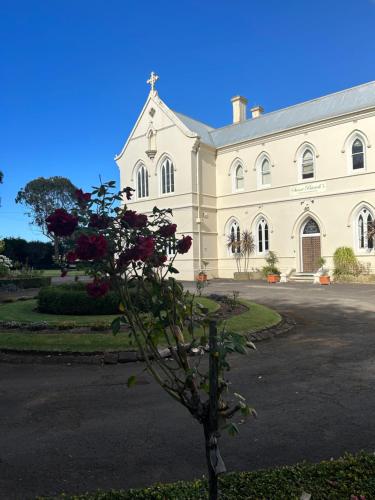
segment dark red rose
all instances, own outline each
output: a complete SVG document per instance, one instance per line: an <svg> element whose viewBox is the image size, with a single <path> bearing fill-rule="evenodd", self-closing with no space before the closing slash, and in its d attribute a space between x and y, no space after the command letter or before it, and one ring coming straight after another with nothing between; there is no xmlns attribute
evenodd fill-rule
<svg viewBox="0 0 375 500"><path fill-rule="evenodd" d="M68 271L67 269L63 269L62 268L60 277L63 278L67 276L68 272Z"/></svg>
<svg viewBox="0 0 375 500"><path fill-rule="evenodd" d="M91 214L90 221L88 225L90 227L100 229L106 229L108 226L110 222L110 218L104 215L95 214Z"/></svg>
<svg viewBox="0 0 375 500"><path fill-rule="evenodd" d="M182 239L178 240L176 244L176 249L179 254L184 254L188 252L192 244L192 237L190 236L183 236Z"/></svg>
<svg viewBox="0 0 375 500"><path fill-rule="evenodd" d="M106 238L102 235L82 235L77 239L75 252L78 258L84 260L99 260L103 258L106 254L108 250L108 244Z"/></svg>
<svg viewBox="0 0 375 500"><path fill-rule="evenodd" d="M136 261L140 260L140 256L141 256L140 252L137 246L136 246L126 250L119 255L118 262L117 260L118 267L123 268L128 266L132 261Z"/></svg>
<svg viewBox="0 0 375 500"><path fill-rule="evenodd" d="M68 263L74 263L77 259L77 255L75 251L69 251L66 255L66 259Z"/></svg>
<svg viewBox="0 0 375 500"><path fill-rule="evenodd" d="M78 223L78 218L75 216L70 214L63 209L56 209L51 215L46 218L47 228L49 233L53 233L57 236L70 236L74 232L77 227Z"/></svg>
<svg viewBox="0 0 375 500"><path fill-rule="evenodd" d="M126 187L124 190L124 191L126 195L127 200L130 200L132 196L132 194L134 191L135 190L130 187Z"/></svg>
<svg viewBox="0 0 375 500"><path fill-rule="evenodd" d="M87 284L86 287L87 292L91 297L98 298L103 296L107 294L109 290L109 283L98 280L94 280L93 282Z"/></svg>
<svg viewBox="0 0 375 500"><path fill-rule="evenodd" d="M138 253L138 259L144 261L142 262L146 261L149 257L151 257L154 252L155 248L155 244L154 239L153 237L139 237L136 244L135 248Z"/></svg>
<svg viewBox="0 0 375 500"><path fill-rule="evenodd" d="M138 229L142 228L146 226L148 221L147 216L143 214L139 214L134 211L130 210L126 210L128 211L125 211L122 217L122 222L127 224L130 228L138 228Z"/></svg>
<svg viewBox="0 0 375 500"><path fill-rule="evenodd" d="M169 224L159 228L158 232L161 236L166 238L170 238L174 236L177 228L177 225L175 224Z"/></svg>
<svg viewBox="0 0 375 500"><path fill-rule="evenodd" d="M91 194L89 193L85 193L81 190L83 189L77 189L75 192L75 196L77 200L79 205L83 205L87 204L90 200L91 198Z"/></svg>
<svg viewBox="0 0 375 500"><path fill-rule="evenodd" d="M151 262L152 267L161 267L167 260L167 256L163 254L159 255L154 254L150 259L150 264Z"/></svg>

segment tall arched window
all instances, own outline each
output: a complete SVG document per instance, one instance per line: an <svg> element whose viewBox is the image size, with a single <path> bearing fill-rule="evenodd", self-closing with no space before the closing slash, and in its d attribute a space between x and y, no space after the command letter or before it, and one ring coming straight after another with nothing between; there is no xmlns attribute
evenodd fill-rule
<svg viewBox="0 0 375 500"><path fill-rule="evenodd" d="M352 155L352 166L353 170L363 169L365 165L364 156L364 145L361 139L357 138L353 141L351 153Z"/></svg>
<svg viewBox="0 0 375 500"><path fill-rule="evenodd" d="M240 246L241 236L240 227L237 221L233 221L230 225L229 227L228 244L229 253L233 255L241 253L241 244Z"/></svg>
<svg viewBox="0 0 375 500"><path fill-rule="evenodd" d="M301 174L302 180L315 178L314 177L314 155L311 149L306 149L303 154L302 157L301 170Z"/></svg>
<svg viewBox="0 0 375 500"><path fill-rule="evenodd" d="M357 218L357 222L358 248L361 250L372 250L374 247L374 243L373 238L370 234L374 220L372 215L367 208L363 208L359 213Z"/></svg>
<svg viewBox="0 0 375 500"><path fill-rule="evenodd" d="M270 164L269 160L266 158L262 161L261 168L261 184L263 187L272 185L271 184L271 175Z"/></svg>
<svg viewBox="0 0 375 500"><path fill-rule="evenodd" d="M244 173L242 165L238 165L235 170L235 179L234 186L236 191L241 190L244 188Z"/></svg>
<svg viewBox="0 0 375 500"><path fill-rule="evenodd" d="M266 219L262 218L258 221L258 222L256 230L257 230L257 252L259 253L263 253L268 252L269 248L269 228Z"/></svg>
<svg viewBox="0 0 375 500"><path fill-rule="evenodd" d="M143 165L142 165L138 168L137 175L137 197L140 198L148 197L149 195L148 174L147 168Z"/></svg>
<svg viewBox="0 0 375 500"><path fill-rule="evenodd" d="M174 192L174 168L173 164L170 159L166 158L164 161L161 168L162 188L162 193L164 194Z"/></svg>

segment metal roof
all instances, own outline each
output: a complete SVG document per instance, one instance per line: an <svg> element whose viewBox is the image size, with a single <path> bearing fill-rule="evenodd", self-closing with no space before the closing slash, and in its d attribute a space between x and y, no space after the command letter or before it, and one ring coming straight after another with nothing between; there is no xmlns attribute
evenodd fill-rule
<svg viewBox="0 0 375 500"><path fill-rule="evenodd" d="M375 107L375 81L358 86L298 104L279 110L264 114L257 118L215 129L203 123L179 113L175 113L179 118L192 132L196 132L200 136L202 141L217 148L247 140L258 138L277 132L357 111Z"/></svg>

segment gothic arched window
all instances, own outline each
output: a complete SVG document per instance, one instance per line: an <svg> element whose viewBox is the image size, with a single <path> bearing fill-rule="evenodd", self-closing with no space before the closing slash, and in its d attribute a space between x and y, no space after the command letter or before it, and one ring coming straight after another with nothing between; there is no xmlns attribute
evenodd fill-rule
<svg viewBox="0 0 375 500"><path fill-rule="evenodd" d="M270 164L269 160L266 158L262 161L261 168L261 185L264 186L270 186L271 184L271 175Z"/></svg>
<svg viewBox="0 0 375 500"><path fill-rule="evenodd" d="M362 140L357 137L354 141L352 145L351 156L352 154L352 166L353 170L363 169L365 165L364 156L364 145L362 141Z"/></svg>
<svg viewBox="0 0 375 500"><path fill-rule="evenodd" d="M173 164L169 158L168 158L164 160L164 161L161 168L162 188L162 194L164 194L174 192L174 168Z"/></svg>
<svg viewBox="0 0 375 500"><path fill-rule="evenodd" d="M358 248L361 250L373 250L374 246L373 236L370 235L372 230L374 220L372 215L367 208L363 208L359 213L357 219Z"/></svg>
<svg viewBox="0 0 375 500"><path fill-rule="evenodd" d="M236 191L241 190L244 188L244 173L242 165L238 165L235 170L235 189Z"/></svg>
<svg viewBox="0 0 375 500"><path fill-rule="evenodd" d="M261 219L260 219L257 225L257 252L259 253L263 253L268 252L269 248L269 229L267 220L263 218Z"/></svg>
<svg viewBox="0 0 375 500"><path fill-rule="evenodd" d="M302 157L301 170L301 174L302 180L314 178L314 157L313 153L310 149L306 149L303 154Z"/></svg>
<svg viewBox="0 0 375 500"><path fill-rule="evenodd" d="M241 244L240 246L241 236L240 227L237 221L233 221L230 225L229 227L228 244L229 252L233 255L242 253L241 252Z"/></svg>
<svg viewBox="0 0 375 500"><path fill-rule="evenodd" d="M143 165L142 165L138 168L136 180L137 178L137 197L140 198L148 197L149 195L148 174L147 168Z"/></svg>

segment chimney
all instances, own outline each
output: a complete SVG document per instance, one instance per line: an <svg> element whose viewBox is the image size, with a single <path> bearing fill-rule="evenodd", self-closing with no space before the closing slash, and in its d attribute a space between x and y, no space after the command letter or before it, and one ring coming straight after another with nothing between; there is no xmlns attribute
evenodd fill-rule
<svg viewBox="0 0 375 500"><path fill-rule="evenodd" d="M257 118L262 115L262 114L264 110L262 106L258 105L251 108L252 118Z"/></svg>
<svg viewBox="0 0 375 500"><path fill-rule="evenodd" d="M238 123L246 120L246 106L248 102L246 98L238 95L238 96L233 97L231 100L233 107L233 123Z"/></svg>

